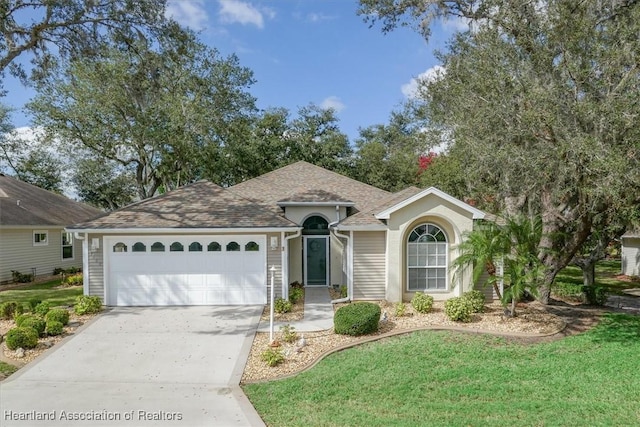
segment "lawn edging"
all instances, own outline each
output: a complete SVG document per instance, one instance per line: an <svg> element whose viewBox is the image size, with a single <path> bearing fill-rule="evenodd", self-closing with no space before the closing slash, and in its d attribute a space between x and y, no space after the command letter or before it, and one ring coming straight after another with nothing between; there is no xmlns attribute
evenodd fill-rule
<svg viewBox="0 0 640 427"><path fill-rule="evenodd" d="M328 350L322 353L311 362L299 371L274 378L253 380L242 382L241 385L264 383L283 380L294 377L313 368L321 361L329 355L366 343L373 342L383 339L396 336L425 330L463 332L461 333L490 335L514 338L542 338L560 334L567 326L567 322L562 319L562 326L555 331L542 334L536 334L513 332L505 332L454 326L424 326L392 331L382 334L368 337L341 345Z"/></svg>

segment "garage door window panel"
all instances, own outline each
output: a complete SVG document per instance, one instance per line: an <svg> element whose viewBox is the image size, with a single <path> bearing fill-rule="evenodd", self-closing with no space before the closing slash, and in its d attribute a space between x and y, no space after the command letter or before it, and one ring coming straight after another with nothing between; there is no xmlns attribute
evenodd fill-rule
<svg viewBox="0 0 640 427"><path fill-rule="evenodd" d="M252 241L249 241L245 246L245 251L250 252L255 252L259 251L259 246L256 242Z"/></svg>
<svg viewBox="0 0 640 427"><path fill-rule="evenodd" d="M132 245L132 252L146 252L146 246L144 243L140 242L136 242L136 243Z"/></svg>
<svg viewBox="0 0 640 427"><path fill-rule="evenodd" d="M194 242L189 245L189 252L202 252L203 250L203 249L202 245L198 242Z"/></svg>
<svg viewBox="0 0 640 427"><path fill-rule="evenodd" d="M127 252L127 245L121 242L117 242L113 247L113 252L116 253L120 253Z"/></svg>
<svg viewBox="0 0 640 427"><path fill-rule="evenodd" d="M165 252L165 246L163 243L159 242L156 242L152 244L151 248L151 252Z"/></svg>
<svg viewBox="0 0 640 427"><path fill-rule="evenodd" d="M215 241L208 244L207 249L210 252L220 252L221 250L221 246L217 241L216 243Z"/></svg>
<svg viewBox="0 0 640 427"><path fill-rule="evenodd" d="M173 252L183 252L184 250L184 246L179 242L173 242L170 246L170 251Z"/></svg>
<svg viewBox="0 0 640 427"><path fill-rule="evenodd" d="M226 251L229 252L235 252L240 251L240 246L237 242L233 241L231 242L229 242L226 246Z"/></svg>

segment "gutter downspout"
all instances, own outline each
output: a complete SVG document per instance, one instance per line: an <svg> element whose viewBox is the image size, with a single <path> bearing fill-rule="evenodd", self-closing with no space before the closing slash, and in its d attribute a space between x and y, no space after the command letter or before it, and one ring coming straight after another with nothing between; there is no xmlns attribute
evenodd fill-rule
<svg viewBox="0 0 640 427"><path fill-rule="evenodd" d="M339 211L339 207L340 206L336 205L336 211L337 219L333 222L328 225L328 227L338 239L340 242L339 238L343 238L346 240L346 244L343 245L343 250L347 249L347 263L346 267L347 283L347 297L334 300L331 301L332 304L338 303L347 302L351 301L352 297L352 278L349 272L349 266L351 265L350 248L350 236L348 235L340 234L334 226L340 222Z"/></svg>
<svg viewBox="0 0 640 427"><path fill-rule="evenodd" d="M284 249L282 262L283 268L282 266L283 285L282 283L283 291L283 298L288 300L288 296L289 266L289 240L300 237L302 233L302 229L300 228L292 235L288 236L284 236L283 241Z"/></svg>
<svg viewBox="0 0 640 427"><path fill-rule="evenodd" d="M87 233L82 233L82 238L80 232L74 232L74 238L82 241L82 261L83 283L83 295L89 295L89 253Z"/></svg>

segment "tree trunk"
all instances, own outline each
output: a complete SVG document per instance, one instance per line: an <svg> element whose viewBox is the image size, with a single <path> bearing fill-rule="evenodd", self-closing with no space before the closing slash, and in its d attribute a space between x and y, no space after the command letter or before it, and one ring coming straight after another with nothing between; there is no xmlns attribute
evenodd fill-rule
<svg viewBox="0 0 640 427"><path fill-rule="evenodd" d="M596 260L589 258L587 258L585 263L581 267L582 272L583 276L583 284L586 286L595 286L595 270Z"/></svg>

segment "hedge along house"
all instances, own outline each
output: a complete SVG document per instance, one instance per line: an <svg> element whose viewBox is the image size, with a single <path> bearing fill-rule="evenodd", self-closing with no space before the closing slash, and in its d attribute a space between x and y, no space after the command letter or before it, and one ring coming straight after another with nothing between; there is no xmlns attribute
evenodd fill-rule
<svg viewBox="0 0 640 427"><path fill-rule="evenodd" d="M51 275L56 268L82 267L82 245L71 233L64 230L64 226L74 221L84 221L103 213L97 209L8 176L0 174L0 283L6 283L12 280L12 271L39 276Z"/></svg>
<svg viewBox="0 0 640 427"><path fill-rule="evenodd" d="M85 293L102 297L107 305L183 305L266 304L270 267L275 266L276 294L287 297L289 282L298 281L308 286L347 285L349 300L387 300L392 302L410 299L415 292L426 291L439 300L459 295L471 288L470 271L454 278L449 266L456 256L455 247L474 225L474 220L484 218L483 212L434 188L423 190L412 188L393 194L305 162L298 162L228 188L201 181L154 198L142 201L92 220L67 227L85 242Z"/></svg>

